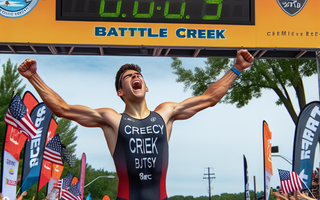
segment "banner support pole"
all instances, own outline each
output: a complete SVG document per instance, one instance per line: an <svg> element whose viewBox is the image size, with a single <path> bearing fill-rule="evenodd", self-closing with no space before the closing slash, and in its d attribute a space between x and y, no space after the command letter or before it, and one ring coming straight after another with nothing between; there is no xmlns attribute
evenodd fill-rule
<svg viewBox="0 0 320 200"><path fill-rule="evenodd" d="M317 100L320 100L320 51L316 51L315 54L316 52L316 58L317 66L318 80L318 87L319 99Z"/></svg>

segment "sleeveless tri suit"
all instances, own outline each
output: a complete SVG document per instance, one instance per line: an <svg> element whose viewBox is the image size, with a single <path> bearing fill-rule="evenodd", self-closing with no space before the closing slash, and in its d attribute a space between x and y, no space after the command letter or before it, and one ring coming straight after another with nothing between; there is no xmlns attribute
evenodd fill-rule
<svg viewBox="0 0 320 200"><path fill-rule="evenodd" d="M144 119L135 119L126 114L122 114L117 141L113 157L119 179L117 200L167 200L166 185L166 176L168 164L168 146L166 126L161 116L155 112L151 112L149 116Z"/></svg>

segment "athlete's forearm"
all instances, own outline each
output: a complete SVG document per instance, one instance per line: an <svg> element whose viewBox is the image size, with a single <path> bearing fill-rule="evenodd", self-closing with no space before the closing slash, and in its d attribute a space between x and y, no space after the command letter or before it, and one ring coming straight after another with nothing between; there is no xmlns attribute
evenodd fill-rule
<svg viewBox="0 0 320 200"><path fill-rule="evenodd" d="M28 79L30 83L31 83L38 93L43 101L54 114L59 117L63 117L63 113L64 108L68 105L60 96L44 83L37 73L35 73Z"/></svg>
<svg viewBox="0 0 320 200"><path fill-rule="evenodd" d="M218 103L228 91L231 86L234 82L238 76L237 74L230 69L223 77L216 82L211 85L203 94L204 96L208 96L208 100L211 102L211 106L212 106Z"/></svg>

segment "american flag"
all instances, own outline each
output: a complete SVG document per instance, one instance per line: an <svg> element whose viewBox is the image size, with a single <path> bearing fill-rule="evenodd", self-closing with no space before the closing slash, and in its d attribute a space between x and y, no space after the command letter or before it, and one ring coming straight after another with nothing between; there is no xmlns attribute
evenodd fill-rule
<svg viewBox="0 0 320 200"><path fill-rule="evenodd" d="M68 163L70 167L74 167L75 165L75 156L74 156L67 151L65 146L63 144L61 147L61 154L64 160Z"/></svg>
<svg viewBox="0 0 320 200"><path fill-rule="evenodd" d="M27 108L23 102L18 94L16 94L12 99L11 101L4 121L8 124L9 124L18 129L24 134L27 136L28 140L29 140L36 136L37 132L37 128L36 127L31 120L31 119L27 111Z"/></svg>
<svg viewBox="0 0 320 200"><path fill-rule="evenodd" d="M59 189L63 188L61 189L64 189L70 186L73 178L75 176L71 173L69 171L64 179L60 179L55 187L55 188Z"/></svg>
<svg viewBox="0 0 320 200"><path fill-rule="evenodd" d="M81 200L80 193L76 184L69 186L69 189L63 189L62 191L61 198L67 200Z"/></svg>
<svg viewBox="0 0 320 200"><path fill-rule="evenodd" d="M47 160L48 161L52 162L59 165L63 165L63 164L61 156L61 143L59 135L58 134L51 138L51 139L46 146L44 150L43 159Z"/></svg>
<svg viewBox="0 0 320 200"><path fill-rule="evenodd" d="M298 190L302 189L302 183L300 178L296 172L291 172L284 170L278 169L279 173L280 181L281 185L281 189L282 189L284 193L289 193Z"/></svg>

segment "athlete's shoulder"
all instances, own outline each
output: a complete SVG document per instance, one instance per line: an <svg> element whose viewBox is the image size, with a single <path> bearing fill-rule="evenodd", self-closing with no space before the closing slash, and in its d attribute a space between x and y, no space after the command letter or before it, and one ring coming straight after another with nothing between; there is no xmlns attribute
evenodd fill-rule
<svg viewBox="0 0 320 200"><path fill-rule="evenodd" d="M118 121L121 117L122 115L113 109L109 108L97 108L99 109L95 109L106 121L107 122L114 121L114 120Z"/></svg>
<svg viewBox="0 0 320 200"><path fill-rule="evenodd" d="M179 103L171 102L165 102L163 103L162 103L156 107L157 108L153 111L157 112L165 110L173 110L178 104Z"/></svg>
<svg viewBox="0 0 320 200"><path fill-rule="evenodd" d="M174 112L175 107L179 104L178 103L170 102L165 102L156 107L156 109L154 111L160 115L164 120L166 122L167 122L171 119Z"/></svg>

